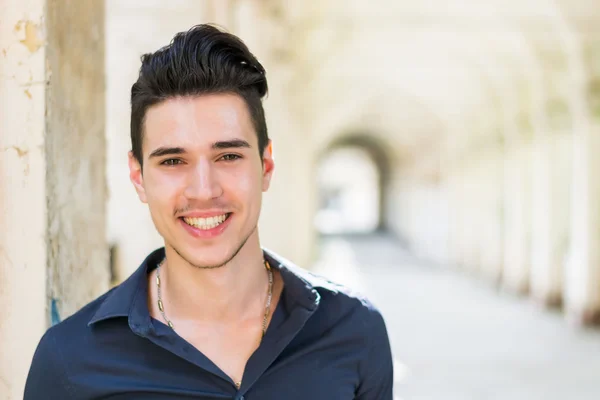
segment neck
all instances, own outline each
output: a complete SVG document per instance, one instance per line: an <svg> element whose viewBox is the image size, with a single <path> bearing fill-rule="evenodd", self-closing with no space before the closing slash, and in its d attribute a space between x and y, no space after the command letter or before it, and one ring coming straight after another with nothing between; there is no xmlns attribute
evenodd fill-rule
<svg viewBox="0 0 600 400"><path fill-rule="evenodd" d="M160 272L162 297L169 318L175 320L218 321L237 320L253 316L248 314L255 310L254 303L259 306L265 302L268 285L268 276L264 263L262 250L255 232L231 261L221 267L212 269L205 269L192 266L185 260L170 246L166 246L166 259Z"/></svg>

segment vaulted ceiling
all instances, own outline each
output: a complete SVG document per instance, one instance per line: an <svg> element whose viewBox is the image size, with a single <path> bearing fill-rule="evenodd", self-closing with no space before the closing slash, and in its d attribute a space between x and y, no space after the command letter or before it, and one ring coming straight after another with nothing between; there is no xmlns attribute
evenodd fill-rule
<svg viewBox="0 0 600 400"><path fill-rule="evenodd" d="M383 135L400 154L447 147L449 141L459 148L478 142L519 135L524 131L546 131L552 128L553 113L563 111L575 115L581 125L588 118L586 102L590 63L584 58L597 37L595 26L600 26L600 7L594 7L594 0L563 1L559 3L547 0L490 0L396 1L329 0L296 8L288 14L294 61L299 67L292 84L305 118L314 120L312 132L318 147L325 145L335 136L357 130Z"/></svg>

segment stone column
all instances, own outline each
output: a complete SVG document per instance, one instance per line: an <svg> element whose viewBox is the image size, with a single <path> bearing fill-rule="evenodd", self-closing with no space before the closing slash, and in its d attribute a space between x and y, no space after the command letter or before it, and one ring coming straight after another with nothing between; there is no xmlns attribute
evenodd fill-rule
<svg viewBox="0 0 600 400"><path fill-rule="evenodd" d="M62 318L71 314L108 288L110 278L109 253L106 238L106 203L107 199L105 126L106 122L105 101L105 81L104 0L89 0L84 3L67 0L47 0L46 10L47 32L47 61L49 85L46 94L46 136L45 145L47 166L46 187L48 214L47 241L49 276L48 288L51 304L55 304Z"/></svg>
<svg viewBox="0 0 600 400"><path fill-rule="evenodd" d="M570 59L572 71L572 95L570 104L572 108L574 133L573 138L573 156L571 214L571 241L570 254L565 273L565 306L569 319L581 323L600 322L600 178L599 174L600 168L600 97L600 66L597 61L600 54L600 44L590 40L580 52L574 51L574 55L585 55L585 64L581 65L576 58Z"/></svg>
<svg viewBox="0 0 600 400"><path fill-rule="evenodd" d="M529 288L529 277L531 265L531 181L532 177L531 136L532 132L528 116L523 108L519 108L508 114L513 118L507 125L504 166L504 204L505 226L504 236L505 246L503 276L503 285L509 290L516 293L526 293Z"/></svg>
<svg viewBox="0 0 600 400"><path fill-rule="evenodd" d="M468 205L466 204L467 196L467 185L465 175L465 161L462 155L465 152L463 142L465 140L458 132L450 130L446 136L446 157L445 162L446 166L445 170L446 174L445 178L448 189L448 209L451 210L448 217L448 243L449 251L448 262L459 269L467 269L468 259L467 255L468 235Z"/></svg>
<svg viewBox="0 0 600 400"><path fill-rule="evenodd" d="M316 93L306 93L306 76L310 76L311 70L307 70L301 62L303 49L300 42L305 36L302 26L291 28L295 23L294 16L289 14L294 10L305 5L290 6L267 2L255 7L252 14L249 9L250 0L241 0L240 10L246 9L246 15L254 15L254 19L258 20L260 40L256 33L249 35L251 43L261 44L256 50L266 69L269 86L269 94L264 103L270 137L273 141L275 169L271 187L265 195L259 226L262 244L303 267L310 268L316 259L316 235L314 227L314 216L316 212L316 163L317 155L312 146L313 132L310 127L314 115L309 118L302 118ZM240 31L249 33L250 27L248 21L240 20Z"/></svg>
<svg viewBox="0 0 600 400"><path fill-rule="evenodd" d="M105 238L105 205L106 200L104 122L104 5L102 0L94 0L81 3L64 0L7 0L0 4L0 100L0 125L0 227L0 301L6 311L0 324L0 399L22 399L24 384L35 347L47 327L72 313L108 288L108 251Z"/></svg>
<svg viewBox="0 0 600 400"><path fill-rule="evenodd" d="M555 62L565 56L554 49L540 53L543 69L543 89L545 93L540 94L541 109L534 111L537 119L535 133L533 140L533 177L532 208L533 226L531 270L531 295L538 303L550 306L558 306L562 302L563 264L566 248L566 237L568 233L569 203L570 140L571 136L568 132L570 125L567 105L565 101L564 82L567 75L564 62Z"/></svg>
<svg viewBox="0 0 600 400"><path fill-rule="evenodd" d="M533 200L533 224L531 278L531 295L536 301L549 306L558 306L562 303L563 279L563 265L566 248L569 214L569 192L568 188L570 167L570 134L555 131L536 139L534 161Z"/></svg>
<svg viewBox="0 0 600 400"><path fill-rule="evenodd" d="M485 171L482 177L481 190L482 205L485 209L485 216L481 228L482 257L481 258L481 273L486 280L493 284L499 284L501 279L504 254L504 228L502 207L504 194L503 189L503 174L504 170L503 155L503 145L498 139L498 135L489 135L489 147L480 158L482 158L481 169Z"/></svg>

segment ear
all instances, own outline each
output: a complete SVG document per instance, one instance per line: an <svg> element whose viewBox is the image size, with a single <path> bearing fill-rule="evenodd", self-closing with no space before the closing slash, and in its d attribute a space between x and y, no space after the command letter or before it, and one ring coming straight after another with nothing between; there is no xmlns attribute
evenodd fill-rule
<svg viewBox="0 0 600 400"><path fill-rule="evenodd" d="M263 170L262 189L264 193L269 189L270 185L271 178L274 170L274 163L272 142L270 139L263 153Z"/></svg>
<svg viewBox="0 0 600 400"><path fill-rule="evenodd" d="M142 167L139 162L134 156L131 150L128 154L128 161L130 173L130 179L133 184L140 199L143 203L147 203L147 200L144 186L143 181Z"/></svg>

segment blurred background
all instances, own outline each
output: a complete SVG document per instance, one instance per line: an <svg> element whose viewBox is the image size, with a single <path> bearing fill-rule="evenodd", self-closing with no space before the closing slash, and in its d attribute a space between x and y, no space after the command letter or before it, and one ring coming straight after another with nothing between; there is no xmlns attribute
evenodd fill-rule
<svg viewBox="0 0 600 400"><path fill-rule="evenodd" d="M138 200L128 178L129 94L143 55L167 44L175 34L201 22L213 22L240 36L266 67L270 93L265 105L277 166L272 188L265 196L260 225L262 244L298 264L366 293L385 315L395 358L396 399L600 399L600 142L600 3L594 0L332 0L310 1L260 0L0 0L0 368L0 399L20 399L32 354L44 331L128 276L151 250L162 245L146 209Z"/></svg>

